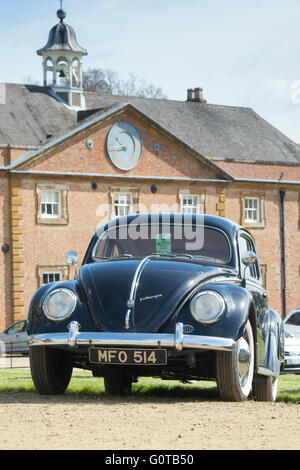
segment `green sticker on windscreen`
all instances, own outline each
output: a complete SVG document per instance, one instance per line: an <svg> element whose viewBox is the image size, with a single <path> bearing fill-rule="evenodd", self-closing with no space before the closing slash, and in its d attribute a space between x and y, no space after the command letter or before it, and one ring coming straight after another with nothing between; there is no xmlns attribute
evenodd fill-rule
<svg viewBox="0 0 300 470"><path fill-rule="evenodd" d="M159 253L171 253L171 235L170 233L167 233L163 234L158 234L156 237L156 252Z"/></svg>

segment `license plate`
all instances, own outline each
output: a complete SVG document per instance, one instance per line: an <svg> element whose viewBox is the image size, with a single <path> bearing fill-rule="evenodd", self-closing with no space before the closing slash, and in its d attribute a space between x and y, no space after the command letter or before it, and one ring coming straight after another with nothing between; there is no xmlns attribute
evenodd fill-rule
<svg viewBox="0 0 300 470"><path fill-rule="evenodd" d="M147 349L140 349L98 348L89 348L89 354L90 362L94 363L114 365L163 365L167 364L167 350L163 349L157 349L153 350Z"/></svg>

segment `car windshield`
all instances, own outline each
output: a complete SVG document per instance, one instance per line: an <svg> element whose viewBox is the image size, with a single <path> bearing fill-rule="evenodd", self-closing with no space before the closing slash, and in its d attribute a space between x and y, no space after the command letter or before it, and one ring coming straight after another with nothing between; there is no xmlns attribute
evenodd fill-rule
<svg viewBox="0 0 300 470"><path fill-rule="evenodd" d="M230 261L231 253L229 242L227 237L224 232L216 228L197 225L192 226L174 225L165 226L161 224L141 225L131 225L129 226L116 227L108 230L101 235L94 248L92 256L95 261L124 257L125 258L142 258L154 254L158 256L177 257L184 257L192 259L199 259L219 263L226 264Z"/></svg>

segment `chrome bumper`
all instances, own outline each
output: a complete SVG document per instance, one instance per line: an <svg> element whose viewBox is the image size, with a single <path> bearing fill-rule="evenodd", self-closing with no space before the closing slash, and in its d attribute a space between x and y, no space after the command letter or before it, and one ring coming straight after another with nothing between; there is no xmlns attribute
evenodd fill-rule
<svg viewBox="0 0 300 470"><path fill-rule="evenodd" d="M227 351L234 350L236 345L235 341L227 338L184 334L182 323L177 323L176 326L175 334L169 334L159 333L155 334L141 333L118 333L96 332L80 332L80 323L72 321L69 326L69 331L66 333L50 333L33 335L29 336L29 344L31 347L44 345L45 346L68 346L75 348L82 345L87 346L128 347L159 347L171 349L178 351L185 349Z"/></svg>

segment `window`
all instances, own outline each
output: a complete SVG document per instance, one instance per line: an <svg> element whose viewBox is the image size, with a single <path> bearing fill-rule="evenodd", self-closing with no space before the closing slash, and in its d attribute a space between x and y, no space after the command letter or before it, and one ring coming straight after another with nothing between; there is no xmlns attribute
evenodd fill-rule
<svg viewBox="0 0 300 470"><path fill-rule="evenodd" d="M198 213L200 212L200 197L197 195L184 195L182 199L182 212L185 213L189 214Z"/></svg>
<svg viewBox="0 0 300 470"><path fill-rule="evenodd" d="M260 219L259 208L259 198L255 197L246 197L245 200L245 222L248 223L258 223Z"/></svg>
<svg viewBox="0 0 300 470"><path fill-rule="evenodd" d="M286 323L289 324L300 326L300 312L297 312L295 313L289 317Z"/></svg>
<svg viewBox="0 0 300 470"><path fill-rule="evenodd" d="M205 195L203 192L199 192L199 194L194 193L190 195L190 190L188 189L181 189L179 192L180 210L182 213L189 214L201 213L202 215L205 211L204 203L205 201Z"/></svg>
<svg viewBox="0 0 300 470"><path fill-rule="evenodd" d="M179 227L175 224L161 224L146 222L148 223L142 224L143 236L136 238L132 236L134 225L139 233L141 229L141 225L130 224L131 234L127 231L125 226L119 227L113 227L104 232L99 239L94 247L92 256L97 260L102 261L106 258L112 258L121 256L143 258L154 253L169 253L174 255L191 254L196 260L197 256L209 263L220 263L225 264L230 262L231 256L230 246L226 236L220 231L213 228L198 225L193 227L193 232L196 240L196 227L200 238L199 243L191 243L191 234L186 234L185 230L181 230L183 226ZM129 231L129 224L127 228Z"/></svg>
<svg viewBox="0 0 300 470"><path fill-rule="evenodd" d="M254 193L247 193L242 193L242 210L241 225L248 227L259 228L264 228L266 224L265 217L265 199L264 194Z"/></svg>
<svg viewBox="0 0 300 470"><path fill-rule="evenodd" d="M61 213L61 196L59 191L55 190L42 190L41 193L41 217L45 217L49 218L51 217L56 218L60 217Z"/></svg>
<svg viewBox="0 0 300 470"><path fill-rule="evenodd" d="M248 237L244 236L240 236L238 240L239 251L240 255L240 259L242 259L243 255L248 251L252 251L256 254L256 250L252 242ZM256 262L253 266L246 268L242 261L241 262L241 268L243 273L246 272L246 278L250 278L259 279L260 277L258 262Z"/></svg>
<svg viewBox="0 0 300 470"><path fill-rule="evenodd" d="M116 187L110 186L109 190L110 208L110 213L109 217L112 218L122 216L126 216L130 214L134 214L139 212L139 199L140 187Z"/></svg>
<svg viewBox="0 0 300 470"><path fill-rule="evenodd" d="M132 213L132 194L130 193L115 193L114 197L114 201L115 215L118 216L124 216L128 215Z"/></svg>
<svg viewBox="0 0 300 470"><path fill-rule="evenodd" d="M68 224L67 202L68 194L68 190L66 186L60 185L42 185L38 184L36 189L37 193L37 205L38 209L37 214L37 223L42 224Z"/></svg>
<svg viewBox="0 0 300 470"><path fill-rule="evenodd" d="M43 280L43 284L47 284L53 282L57 282L62 280L62 272L58 271L54 272L45 272L42 274Z"/></svg>
<svg viewBox="0 0 300 470"><path fill-rule="evenodd" d="M61 265L57 266L37 266L38 284L40 288L41 286L49 283L54 282L64 281L69 279L69 266Z"/></svg>
<svg viewBox="0 0 300 470"><path fill-rule="evenodd" d="M14 324L6 330L7 335L8 334L12 334L21 333L21 332L26 331L26 322L22 320Z"/></svg>

